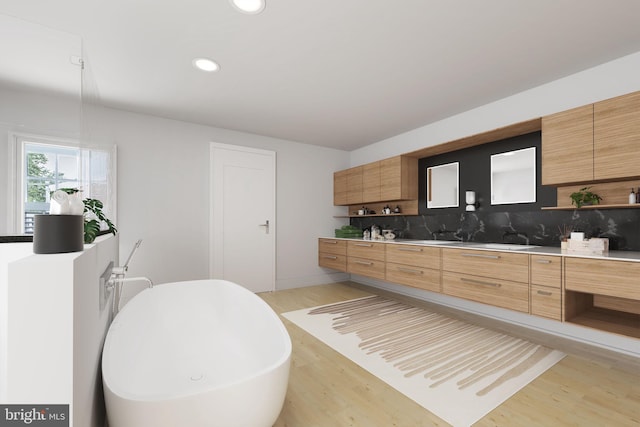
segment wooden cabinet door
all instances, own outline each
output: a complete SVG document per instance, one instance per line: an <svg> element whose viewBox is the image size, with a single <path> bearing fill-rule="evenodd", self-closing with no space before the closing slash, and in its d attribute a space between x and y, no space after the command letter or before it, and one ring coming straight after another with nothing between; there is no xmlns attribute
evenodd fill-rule
<svg viewBox="0 0 640 427"><path fill-rule="evenodd" d="M636 92L600 102L594 104L594 179L600 180L605 179L627 178L640 176L640 92Z"/></svg>
<svg viewBox="0 0 640 427"><path fill-rule="evenodd" d="M380 190L381 182L381 173L380 162L373 162L375 163L370 163L363 166L363 203L369 203L381 201L381 194Z"/></svg>
<svg viewBox="0 0 640 427"><path fill-rule="evenodd" d="M593 128L593 104L542 117L542 185L548 185L572 183L590 181L594 179L593 162L594 133Z"/></svg>
<svg viewBox="0 0 640 427"><path fill-rule="evenodd" d="M363 202L362 198L363 184L363 166L347 169L347 199L349 205L354 204L358 204Z"/></svg>
<svg viewBox="0 0 640 427"><path fill-rule="evenodd" d="M638 284L640 280L640 263L636 262L598 259L566 257L565 262L565 289L570 291L609 296L633 300L640 300L640 288Z"/></svg>
<svg viewBox="0 0 640 427"><path fill-rule="evenodd" d="M348 205L348 184L347 180L348 170L342 170L334 173L334 179L333 183L334 187L334 205L337 206L344 205Z"/></svg>
<svg viewBox="0 0 640 427"><path fill-rule="evenodd" d="M418 159L405 156L398 156L380 161L380 201L409 200L418 199L418 184L417 180L418 174L417 165Z"/></svg>

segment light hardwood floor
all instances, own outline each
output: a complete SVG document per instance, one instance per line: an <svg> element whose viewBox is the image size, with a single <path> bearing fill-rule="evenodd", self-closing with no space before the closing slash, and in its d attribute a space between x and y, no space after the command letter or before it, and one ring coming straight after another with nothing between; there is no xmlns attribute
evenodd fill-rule
<svg viewBox="0 0 640 427"><path fill-rule="evenodd" d="M259 294L278 313L317 306L375 294L386 295L461 317L484 326L507 331L512 334L548 345L566 352L568 356L474 425L483 426L640 426L640 361L632 358L622 358L610 353L492 321L441 308L428 303L350 282L346 282ZM289 387L283 409L274 427L340 427L345 426L380 427L447 426L448 424L295 325L283 318L292 340L293 348Z"/></svg>

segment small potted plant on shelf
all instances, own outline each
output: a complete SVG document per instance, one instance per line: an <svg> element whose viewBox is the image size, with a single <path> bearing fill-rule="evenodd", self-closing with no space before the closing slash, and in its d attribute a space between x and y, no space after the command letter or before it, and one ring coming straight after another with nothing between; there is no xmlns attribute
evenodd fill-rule
<svg viewBox="0 0 640 427"><path fill-rule="evenodd" d="M591 187L583 187L578 191L571 193L570 196L572 203L576 208L580 208L586 205L595 205L599 204L602 199L599 195L591 191L590 192Z"/></svg>

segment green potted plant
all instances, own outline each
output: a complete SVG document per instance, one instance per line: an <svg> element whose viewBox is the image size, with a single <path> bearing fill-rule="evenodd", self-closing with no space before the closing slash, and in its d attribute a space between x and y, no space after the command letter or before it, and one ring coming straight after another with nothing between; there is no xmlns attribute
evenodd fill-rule
<svg viewBox="0 0 640 427"><path fill-rule="evenodd" d="M92 243L99 234L101 230L101 223L103 222L108 226L108 231L115 235L117 231L115 226L104 214L102 210L105 207L101 201L96 199L87 198L83 199L84 207L84 243ZM80 191L78 188L61 188L61 190L69 194L74 194Z"/></svg>
<svg viewBox="0 0 640 427"><path fill-rule="evenodd" d="M595 205L599 204L602 198L594 192L590 191L591 187L583 187L578 191L571 193L570 196L572 203L576 208L580 208L585 205Z"/></svg>

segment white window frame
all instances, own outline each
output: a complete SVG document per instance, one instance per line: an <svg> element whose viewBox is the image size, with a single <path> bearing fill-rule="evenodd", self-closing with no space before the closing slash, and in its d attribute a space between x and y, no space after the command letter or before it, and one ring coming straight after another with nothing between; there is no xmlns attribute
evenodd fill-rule
<svg viewBox="0 0 640 427"><path fill-rule="evenodd" d="M108 152L110 157L110 169L108 179L109 192L108 199L103 201L109 212L108 217L113 223L117 225L117 199L116 195L117 187L117 150L115 145L107 146L84 146L76 140L71 139L31 134L9 132L9 148L8 153L9 157L8 168L9 197L7 217L7 226L10 233L15 234L24 234L25 202L25 195L24 186L26 185L24 173L24 167L25 145L31 143L68 147L83 150L96 150Z"/></svg>

